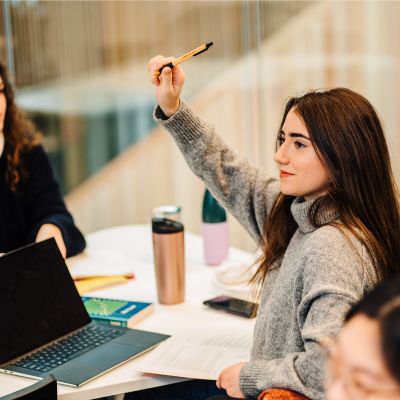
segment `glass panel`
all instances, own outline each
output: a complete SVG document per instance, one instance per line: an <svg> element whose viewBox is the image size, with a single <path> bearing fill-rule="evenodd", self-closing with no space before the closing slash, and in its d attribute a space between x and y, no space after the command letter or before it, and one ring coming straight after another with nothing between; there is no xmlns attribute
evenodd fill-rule
<svg viewBox="0 0 400 400"><path fill-rule="evenodd" d="M284 2L236 1L30 1L3 1L1 33L3 38L2 49L2 60L7 59L10 72L15 75L15 83L18 90L17 102L30 116L44 135L45 143L64 190L68 191L97 171L115 156L147 135L154 126L152 115L155 99L145 69L148 59L157 54L178 56L208 41L214 41L214 45L207 53L185 63L186 73L196 79L188 79L184 95L190 98L208 82L248 53L257 48L266 37L306 6L308 2L288 1ZM7 22L12 41L7 45ZM13 57L5 58L6 52Z"/></svg>

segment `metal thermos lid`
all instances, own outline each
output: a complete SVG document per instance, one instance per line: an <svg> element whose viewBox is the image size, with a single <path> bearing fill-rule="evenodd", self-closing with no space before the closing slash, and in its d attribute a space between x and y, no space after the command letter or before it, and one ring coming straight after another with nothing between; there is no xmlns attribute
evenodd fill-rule
<svg viewBox="0 0 400 400"><path fill-rule="evenodd" d="M184 231L184 227L183 224L177 221L165 218L161 218L155 217L156 218L152 218L152 232L154 233L165 234L171 234L180 232Z"/></svg>
<svg viewBox="0 0 400 400"><path fill-rule="evenodd" d="M181 219L181 208L180 206L172 205L163 205L165 206L160 206L153 209L152 216L155 218L166 218L172 220L180 221Z"/></svg>

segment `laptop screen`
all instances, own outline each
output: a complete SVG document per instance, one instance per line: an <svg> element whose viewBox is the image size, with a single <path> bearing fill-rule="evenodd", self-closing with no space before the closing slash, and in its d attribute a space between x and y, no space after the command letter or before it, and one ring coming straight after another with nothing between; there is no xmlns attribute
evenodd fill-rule
<svg viewBox="0 0 400 400"><path fill-rule="evenodd" d="M42 242L29 245L0 257L0 365L85 325L91 321L87 313L54 239L49 239Z"/></svg>

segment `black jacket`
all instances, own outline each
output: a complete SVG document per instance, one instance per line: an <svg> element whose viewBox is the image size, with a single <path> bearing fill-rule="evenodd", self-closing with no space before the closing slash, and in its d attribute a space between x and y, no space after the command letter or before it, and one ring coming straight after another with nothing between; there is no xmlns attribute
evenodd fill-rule
<svg viewBox="0 0 400 400"><path fill-rule="evenodd" d="M86 245L84 237L74 224L73 218L66 208L58 183L55 179L49 160L42 146L38 145L32 148L30 152L22 156L22 161L28 176L22 178L17 188L17 192L12 192L5 179L7 160L6 162L5 150L0 158L0 252L6 252L33 242L41 225L48 223L53 224L60 228L67 250L67 257L72 256L82 251Z"/></svg>

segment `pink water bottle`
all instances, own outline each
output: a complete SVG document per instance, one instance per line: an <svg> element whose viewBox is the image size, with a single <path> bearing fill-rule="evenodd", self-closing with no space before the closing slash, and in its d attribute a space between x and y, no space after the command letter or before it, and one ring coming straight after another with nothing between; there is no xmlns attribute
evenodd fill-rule
<svg viewBox="0 0 400 400"><path fill-rule="evenodd" d="M202 231L204 250L204 256L207 265L218 265L222 262L227 259L229 247L229 237L227 219L225 210L211 194L206 188L203 202L202 219L203 222L202 227Z"/></svg>

